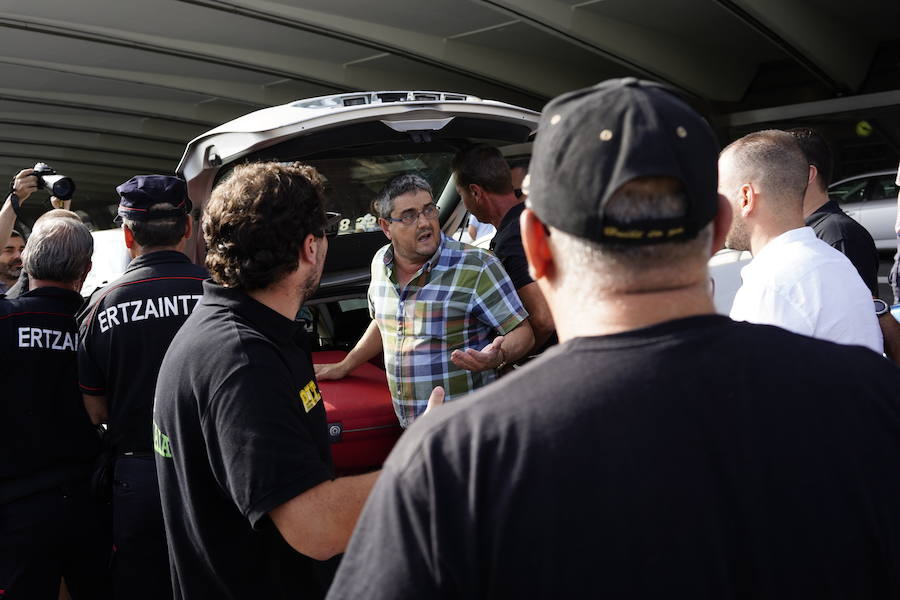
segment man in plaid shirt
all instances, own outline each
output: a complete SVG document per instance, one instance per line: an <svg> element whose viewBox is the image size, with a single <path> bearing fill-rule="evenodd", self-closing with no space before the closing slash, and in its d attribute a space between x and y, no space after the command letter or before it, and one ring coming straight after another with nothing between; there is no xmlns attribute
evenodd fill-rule
<svg viewBox="0 0 900 600"><path fill-rule="evenodd" d="M434 387L443 388L446 400L458 398L496 379L498 369L522 356L534 343L526 312L499 260L488 252L451 240L441 233L430 185L418 175L408 174L391 179L374 203L381 227L391 243L377 252L372 263L372 278L367 296L373 321L352 351L339 363L315 366L318 379L340 379L383 350L389 386L401 425L407 427L423 412Z"/></svg>

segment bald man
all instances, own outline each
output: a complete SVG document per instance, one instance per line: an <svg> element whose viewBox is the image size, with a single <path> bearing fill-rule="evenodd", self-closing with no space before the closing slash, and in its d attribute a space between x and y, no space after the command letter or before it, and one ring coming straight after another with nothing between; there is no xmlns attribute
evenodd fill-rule
<svg viewBox="0 0 900 600"><path fill-rule="evenodd" d="M732 143L721 154L719 164L719 191L732 205L734 220L726 240L726 247L751 251L754 259L741 273L743 284L735 298L731 313L732 319L779 326L793 332L839 343L865 346L880 354L883 350L883 341L870 293L847 257L816 237L812 229L803 225L803 200L808 180L808 161L791 134L783 131L769 130L750 134Z"/></svg>

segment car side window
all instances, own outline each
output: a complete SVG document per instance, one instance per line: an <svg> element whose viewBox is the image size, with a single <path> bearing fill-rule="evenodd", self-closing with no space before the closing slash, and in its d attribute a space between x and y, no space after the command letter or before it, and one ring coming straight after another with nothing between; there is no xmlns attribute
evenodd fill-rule
<svg viewBox="0 0 900 600"><path fill-rule="evenodd" d="M828 194L831 199L838 201L842 205L862 202L867 199L866 194L867 187L870 180L865 178L856 179L839 184L830 188Z"/></svg>
<svg viewBox="0 0 900 600"><path fill-rule="evenodd" d="M898 195L898 188L895 182L895 176L892 174L880 176L874 179L870 195L870 200L892 199L896 199Z"/></svg>

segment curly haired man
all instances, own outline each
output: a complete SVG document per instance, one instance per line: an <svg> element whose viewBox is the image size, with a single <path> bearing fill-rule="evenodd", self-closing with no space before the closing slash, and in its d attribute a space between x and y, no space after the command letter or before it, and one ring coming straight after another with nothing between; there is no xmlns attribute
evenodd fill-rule
<svg viewBox="0 0 900 600"><path fill-rule="evenodd" d="M175 597L196 599L232 597L260 598L321 597L330 579L317 562L342 552L377 473L334 479L324 406L309 357L298 337L295 317L304 301L317 289L326 253L324 196L318 173L309 166L256 163L236 167L231 176L214 190L202 226L208 249L206 263L213 281L204 281L204 296L173 341L162 364L156 389L153 425L154 444Z"/></svg>

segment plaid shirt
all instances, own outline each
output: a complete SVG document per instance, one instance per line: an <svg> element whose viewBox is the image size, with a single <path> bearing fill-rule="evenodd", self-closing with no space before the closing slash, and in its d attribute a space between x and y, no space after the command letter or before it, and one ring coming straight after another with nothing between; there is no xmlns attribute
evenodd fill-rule
<svg viewBox="0 0 900 600"><path fill-rule="evenodd" d="M444 386L447 401L460 397L496 379L496 371L491 369L475 373L458 367L450 361L452 350L471 348L480 350L499 334L509 333L528 316L510 280L498 259L488 252L451 240L442 234L440 244L435 254L413 277L405 288L400 289L393 267L393 247L389 244L377 252L372 263L372 276L368 294L370 313L377 323L381 334L388 382L397 415L405 428L424 410L433 388L438 385Z"/></svg>

